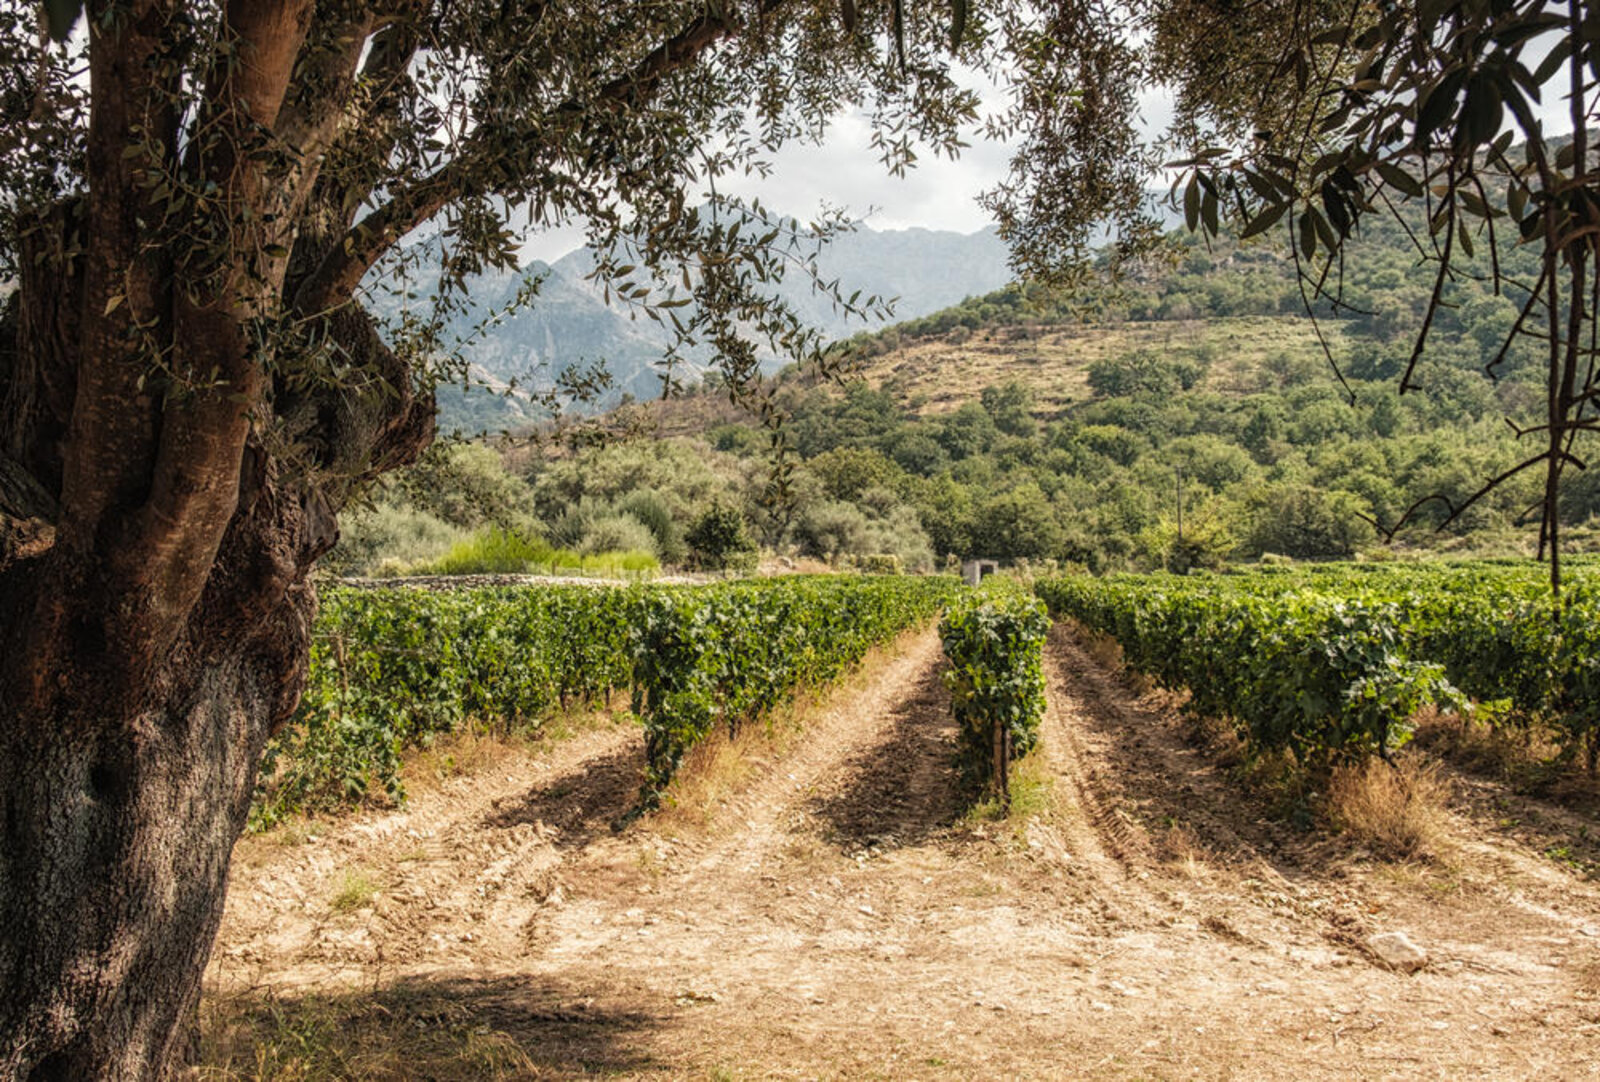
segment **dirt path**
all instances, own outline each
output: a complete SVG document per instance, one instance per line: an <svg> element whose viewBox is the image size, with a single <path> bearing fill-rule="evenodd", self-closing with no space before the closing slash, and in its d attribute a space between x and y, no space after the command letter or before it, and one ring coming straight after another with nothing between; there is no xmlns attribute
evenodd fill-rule
<svg viewBox="0 0 1600 1082"><path fill-rule="evenodd" d="M1600 1078L1600 888L1487 828L1466 808L1449 823L1454 849L1439 865L1397 867L1267 820L1185 736L1185 725L1153 699L1137 700L1061 632L1049 644L1041 810L1016 825L963 819L950 762L954 739L935 635L918 634L810 711L802 734L758 749L759 760L718 799L610 831L636 791L642 744L636 730L610 726L453 781L398 813L353 819L298 847L256 839L242 848L211 982L220 1014L251 1010L255 1047L235 1041L229 1061L244 1078L273 1073L261 1047L325 1023L346 1049L304 1077L1023 1078ZM1430 952L1429 967L1411 977L1380 967L1363 946L1372 932L1407 931ZM449 1043L451 1068L426 1057Z"/></svg>

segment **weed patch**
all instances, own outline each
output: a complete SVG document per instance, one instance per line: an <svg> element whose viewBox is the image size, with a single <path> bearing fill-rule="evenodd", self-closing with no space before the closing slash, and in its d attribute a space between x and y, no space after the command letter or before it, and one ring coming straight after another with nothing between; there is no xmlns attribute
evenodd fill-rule
<svg viewBox="0 0 1600 1082"><path fill-rule="evenodd" d="M1423 765L1411 758L1394 765L1375 759L1336 767L1328 778L1327 813L1333 824L1345 833L1371 847L1377 854L1394 859L1435 859L1445 844L1444 815L1450 791L1436 764Z"/></svg>

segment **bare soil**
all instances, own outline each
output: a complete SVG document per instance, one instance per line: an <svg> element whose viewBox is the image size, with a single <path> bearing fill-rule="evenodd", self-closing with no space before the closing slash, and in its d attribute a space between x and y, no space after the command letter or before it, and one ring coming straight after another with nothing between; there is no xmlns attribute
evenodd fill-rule
<svg viewBox="0 0 1600 1082"><path fill-rule="evenodd" d="M1137 696L1059 629L1048 647L1049 704L1029 812L996 822L967 815L951 764L955 738L935 634L911 635L827 699L802 710L803 730L752 746L756 757L726 786L688 784L689 805L612 830L637 793L643 741L635 728L612 724L533 751L512 752L415 798L407 809L328 823L314 840L274 834L241 845L210 979L204 1077L537 1078L1433 1078L1600 1079L1600 884L1511 828L1481 779L1462 778L1444 818L1444 849L1431 863L1390 864L1325 829L1296 829L1231 775L1163 696ZM1427 951L1427 966L1411 975L1388 969L1365 946L1372 933L1403 931ZM1516 796L1550 836L1600 829L1591 817Z"/></svg>

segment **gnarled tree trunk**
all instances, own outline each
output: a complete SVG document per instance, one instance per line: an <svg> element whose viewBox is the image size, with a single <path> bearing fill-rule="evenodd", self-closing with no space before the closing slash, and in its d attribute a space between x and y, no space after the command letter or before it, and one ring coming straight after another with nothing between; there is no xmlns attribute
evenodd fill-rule
<svg viewBox="0 0 1600 1082"><path fill-rule="evenodd" d="M0 460L14 483L0 490L0 602L0 832L0 1079L156 1079L170 1072L221 915L231 849L244 824L264 743L294 712L303 680L316 597L307 573L337 536L333 510L347 494L352 478L292 474L252 435L238 458L237 499L212 561L184 576L141 581L138 552L74 551L47 488L5 451ZM313 403L280 403L290 420L298 416L337 457L383 469L413 457L432 435L432 403L405 392L405 372L354 309L329 318L328 328L388 365L394 384L326 392ZM117 539L120 524L144 505L113 505L103 531ZM198 588L198 599L172 624L163 618L184 590ZM16 363L0 372L0 391L15 390ZM31 344L12 338L0 357L28 354ZM0 333L27 323L11 318Z"/></svg>
<svg viewBox="0 0 1600 1082"><path fill-rule="evenodd" d="M349 118L344 102L376 17L370 4L332 5L312 41L314 0L228 0L206 49L191 13L177 0L87 3L89 89L83 186L45 200L11 238L21 279L0 308L0 1080L144 1080L171 1076L221 914L231 850L244 824L265 742L298 705L316 602L308 573L337 537L336 512L361 482L414 458L433 435L433 404L346 291L297 302L304 280L329 256L343 263L343 237L364 198L345 184L318 188L321 159ZM319 66L308 90L290 93L293 74Z"/></svg>
<svg viewBox="0 0 1600 1082"><path fill-rule="evenodd" d="M109 278L64 238L93 236L92 215L70 204L40 237L47 257L31 264L0 318L0 990L0 1079L158 1079L170 1074L221 914L231 849L243 826L264 744L298 705L316 602L308 573L337 537L336 511L361 481L413 459L433 435L433 406L363 312L349 303L300 316L321 348L336 348L351 368L342 380L278 387L268 371L293 370L294 357L252 355L246 330L260 305L223 288L207 306L174 301L153 278L139 298L140 257ZM232 373L210 386L149 391L149 357L122 350L127 337L103 326L126 308L158 329L166 362L181 370ZM103 297L108 279L129 296L114 306ZM314 248L322 234L309 229L297 242ZM286 270L277 277L285 294L296 284Z"/></svg>
<svg viewBox="0 0 1600 1082"><path fill-rule="evenodd" d="M292 658L301 651L313 602L310 591L302 588L253 628L164 666L159 695L100 690L90 665L42 675L72 685L43 712L6 702L7 729L0 741L0 815L5 845L0 853L0 976L8 992L0 1003L0 1030L9 1038L0 1075L45 1080L157 1078L180 1058L173 1047L198 999L200 979L221 913L230 851L244 823L261 748L295 678ZM7 683L31 677L8 666Z"/></svg>

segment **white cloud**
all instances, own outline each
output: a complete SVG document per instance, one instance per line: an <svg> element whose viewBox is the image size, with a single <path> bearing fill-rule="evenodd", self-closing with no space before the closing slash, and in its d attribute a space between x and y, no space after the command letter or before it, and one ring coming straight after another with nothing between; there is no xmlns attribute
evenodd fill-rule
<svg viewBox="0 0 1600 1082"><path fill-rule="evenodd" d="M870 118L855 110L835 117L822 144L792 142L768 159L772 170L765 176L731 177L718 185L729 194L758 198L771 210L805 219L819 213L824 206L841 208L879 230L916 227L972 233L993 223L977 202L979 194L1001 182L1007 171L1011 152L1007 145L985 139L978 129L962 133L969 146L954 159L921 152L916 164L901 177L891 176L872 147ZM531 235L523 249L528 257L552 261L583 242L581 225ZM975 72L961 72L957 81L978 92L984 111L995 111L1004 104L1000 87Z"/></svg>

